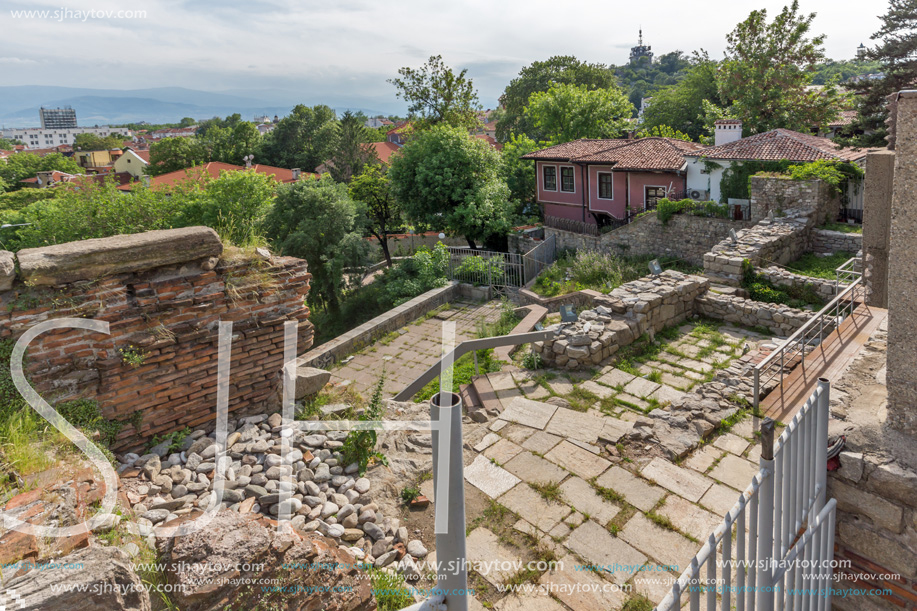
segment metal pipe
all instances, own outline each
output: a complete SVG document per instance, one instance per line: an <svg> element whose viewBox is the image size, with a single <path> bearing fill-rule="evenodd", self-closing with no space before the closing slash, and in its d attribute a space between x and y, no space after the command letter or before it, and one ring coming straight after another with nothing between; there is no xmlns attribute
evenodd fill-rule
<svg viewBox="0 0 917 611"><path fill-rule="evenodd" d="M762 436L761 457L759 463L760 470L765 473L759 492L759 499L760 511L759 517L760 527L758 532L760 557L757 567L757 611L774 611L773 582L773 568L774 550L773 546L774 534L774 491L775 485L774 462L774 421L770 418L766 418L762 424L761 430Z"/></svg>
<svg viewBox="0 0 917 611"><path fill-rule="evenodd" d="M448 487L448 512L446 532L437 532L435 536L437 557L437 564L448 568L440 572L436 587L446 592L444 602L450 611L468 611L464 486L462 446L462 402L459 394L440 392L430 400L430 422L448 423L442 432L438 426L432 433L432 449L434 481L434 490L438 499L443 486ZM438 475L439 449L441 443L448 443L449 472L446 482L439 481ZM455 591L466 592L462 595L448 594ZM440 433L448 431L441 439Z"/></svg>
<svg viewBox="0 0 917 611"><path fill-rule="evenodd" d="M827 475L827 458L828 422L830 415L830 381L826 378L818 378L818 394L816 419L817 427L815 443L815 469L817 492L817 501L813 509L813 517L819 513L824 506L826 497Z"/></svg>

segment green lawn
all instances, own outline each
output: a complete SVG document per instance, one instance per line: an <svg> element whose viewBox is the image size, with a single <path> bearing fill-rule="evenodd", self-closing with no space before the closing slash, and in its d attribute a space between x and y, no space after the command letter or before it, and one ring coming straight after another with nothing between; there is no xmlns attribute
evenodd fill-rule
<svg viewBox="0 0 917 611"><path fill-rule="evenodd" d="M845 233L862 234L862 224L853 224L834 222L823 224L820 229L835 231Z"/></svg>
<svg viewBox="0 0 917 611"><path fill-rule="evenodd" d="M544 270L533 285L532 290L543 297L551 297L589 289L607 293L620 285L640 278L649 274L648 263L656 257L652 255L633 257L625 257L591 251L566 252L553 264ZM699 268L677 259L665 259L660 257L659 261L664 269L674 269L687 273L699 272Z"/></svg>
<svg viewBox="0 0 917 611"><path fill-rule="evenodd" d="M785 266L790 270L798 274L813 277L827 279L836 279L835 269L855 255L845 252L838 252L826 257L818 256L813 253L807 253L795 261Z"/></svg>

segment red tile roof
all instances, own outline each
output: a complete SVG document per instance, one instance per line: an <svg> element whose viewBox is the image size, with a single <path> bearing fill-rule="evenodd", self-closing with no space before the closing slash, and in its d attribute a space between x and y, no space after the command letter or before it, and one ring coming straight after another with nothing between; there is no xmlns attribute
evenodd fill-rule
<svg viewBox="0 0 917 611"><path fill-rule="evenodd" d="M479 139L483 140L489 143L493 147L497 150L502 150L503 145L497 142L492 136L485 134L476 134L475 137Z"/></svg>
<svg viewBox="0 0 917 611"><path fill-rule="evenodd" d="M370 143L369 146L373 148L380 162L384 164L388 164L390 157L401 148L399 146L389 141L379 142Z"/></svg>
<svg viewBox="0 0 917 611"><path fill-rule="evenodd" d="M171 186L189 180L201 180L205 174L214 179L218 179L222 171L246 171L246 167L220 162L210 162L203 165L173 172L150 178L150 187L158 187ZM289 183L295 182L292 170L270 166L255 164L251 168L254 172L271 176L276 182ZM311 177L318 178L318 174L302 172L300 178ZM127 190L139 183L135 182L119 188Z"/></svg>
<svg viewBox="0 0 917 611"><path fill-rule="evenodd" d="M676 139L659 137L648 138L631 139L579 140L551 147L525 155L522 159L553 160L590 164L613 165L616 169L640 171L679 171L685 163L684 154L700 149L701 145Z"/></svg>
<svg viewBox="0 0 917 611"><path fill-rule="evenodd" d="M854 120L857 116L857 110L846 110L840 112L837 119L828 123L828 127L840 127L850 125Z"/></svg>
<svg viewBox="0 0 917 611"><path fill-rule="evenodd" d="M784 129L773 130L717 146L704 148L687 154L691 156L725 160L751 160L809 162L823 159L829 160L855 161L864 157L868 150L860 149L842 148L829 139Z"/></svg>

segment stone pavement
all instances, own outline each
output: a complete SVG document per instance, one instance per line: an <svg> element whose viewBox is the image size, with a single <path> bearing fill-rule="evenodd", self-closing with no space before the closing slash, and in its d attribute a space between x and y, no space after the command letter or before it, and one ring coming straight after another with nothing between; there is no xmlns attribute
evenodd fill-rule
<svg viewBox="0 0 917 611"><path fill-rule="evenodd" d="M664 342L662 348L634 359L625 371L608 365L586 380L562 371L539 377L528 371L505 371L488 376L505 409L466 443L478 454L466 468L466 481L519 518L514 527L553 551L562 564L528 579L543 586L542 592L507 595L495 603L495 609L540 609L581 611L622 608L634 593L644 595L656 605L740 496L757 470L754 421L747 416L727 432L717 432L689 457L677 465L640 443L632 453L633 431L652 420L643 415L674 401L740 357L746 342L760 338L753 333L725 325L716 330L693 323L682 325L677 336ZM520 549L496 537L486 522L478 524L468 536L468 557L483 559L521 558ZM495 587L515 582L508 572L480 575Z"/></svg>
<svg viewBox="0 0 917 611"><path fill-rule="evenodd" d="M336 364L332 370L332 381L338 383L347 380L362 394L369 395L385 369L384 396L394 396L441 358L442 322L447 320L456 322L456 345L466 340L475 338L477 329L481 321L490 322L498 320L500 312L500 302L496 300L485 303L455 303L429 317L419 319L394 332Z"/></svg>

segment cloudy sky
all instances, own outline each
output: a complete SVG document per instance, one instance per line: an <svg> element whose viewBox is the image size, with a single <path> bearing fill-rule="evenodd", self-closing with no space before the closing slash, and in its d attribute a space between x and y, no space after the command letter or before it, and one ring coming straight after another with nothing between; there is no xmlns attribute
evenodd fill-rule
<svg viewBox="0 0 917 611"><path fill-rule="evenodd" d="M398 111L401 107L387 82L402 65L420 65L432 54L442 54L447 64L468 69L485 107L491 107L507 82L526 64L558 54L570 54L591 62L623 64L642 24L645 41L657 53L705 48L715 57L722 57L726 34L754 8L766 8L773 16L785 2L737 0L622 2L519 0L437 2L426 0L371 1L367 0L227 0L218 3L194 0L3 0L0 4L0 85L50 85L126 89L171 86L265 96L276 90L293 93L305 102ZM851 58L859 42L870 44L869 36L878 28L878 14L886 12L887 0L863 0L842 10L836 0L802 0L802 11L818 13L813 30L827 34L826 51L831 58ZM48 18L13 16L19 10L51 10ZM114 18L118 11L144 11L143 18ZM74 12L96 10L96 16L85 19ZM62 19L52 12L70 10ZM97 17L111 10L113 17Z"/></svg>

